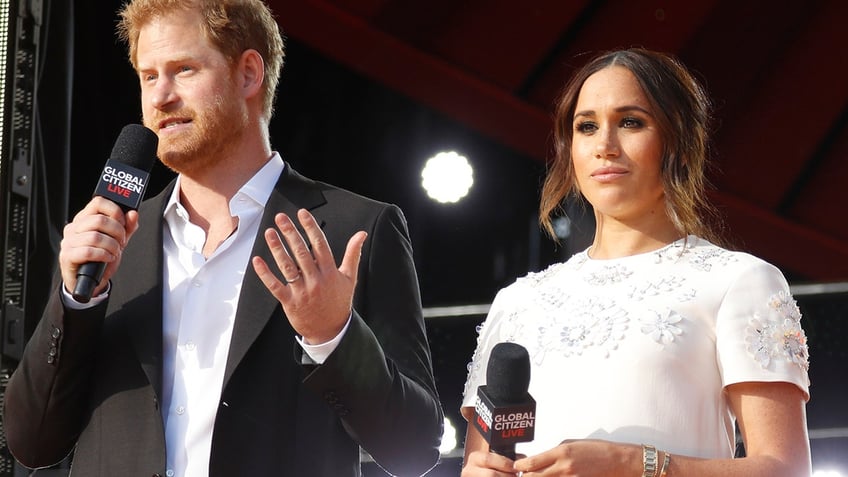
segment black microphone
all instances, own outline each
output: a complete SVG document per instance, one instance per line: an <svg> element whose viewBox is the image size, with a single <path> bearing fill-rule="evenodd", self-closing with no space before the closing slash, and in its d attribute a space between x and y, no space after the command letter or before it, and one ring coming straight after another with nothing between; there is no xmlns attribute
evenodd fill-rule
<svg viewBox="0 0 848 477"><path fill-rule="evenodd" d="M533 441L534 435L536 402L528 392L530 377L530 364L528 351L518 343L502 342L494 345L489 359L486 376L487 384L479 387L475 401L475 416L473 423L489 445L490 451L514 460L516 458L515 447L516 443Z"/></svg>
<svg viewBox="0 0 848 477"><path fill-rule="evenodd" d="M152 166L157 154L158 136L151 130L139 124L129 124L124 127L118 136L95 189L94 194L111 200L120 206L125 212L136 209L142 201ZM101 280L106 267L104 262L87 262L80 266L75 287L72 294L74 299L82 303L89 302L95 289Z"/></svg>

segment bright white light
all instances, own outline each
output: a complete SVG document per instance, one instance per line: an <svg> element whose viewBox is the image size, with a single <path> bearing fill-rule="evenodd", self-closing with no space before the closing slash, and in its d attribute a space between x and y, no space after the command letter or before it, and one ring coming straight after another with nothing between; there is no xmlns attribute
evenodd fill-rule
<svg viewBox="0 0 848 477"><path fill-rule="evenodd" d="M570 237L572 228L571 221L568 217L564 216L560 216L553 219L552 223L556 237L560 239L566 239Z"/></svg>
<svg viewBox="0 0 848 477"><path fill-rule="evenodd" d="M422 179L422 186L427 192L428 196L441 203L454 203L466 196L473 183L473 171L467 159L455 152L442 152L429 159L421 173Z"/></svg>
<svg viewBox="0 0 848 477"><path fill-rule="evenodd" d="M817 470L813 472L813 477L843 477L843 474L841 472L834 470Z"/></svg>
<svg viewBox="0 0 848 477"><path fill-rule="evenodd" d="M456 448L457 444L456 434L456 430L449 419L446 416L444 419L444 431L440 447L440 454L448 454Z"/></svg>

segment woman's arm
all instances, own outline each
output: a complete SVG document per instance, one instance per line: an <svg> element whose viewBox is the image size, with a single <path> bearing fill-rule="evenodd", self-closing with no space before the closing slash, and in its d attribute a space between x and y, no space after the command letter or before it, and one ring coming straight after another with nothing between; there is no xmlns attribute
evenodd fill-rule
<svg viewBox="0 0 848 477"><path fill-rule="evenodd" d="M726 389L732 409L736 415L746 448L747 460L755 462L759 469L752 469L748 475L803 476L811 475L811 458L807 425L804 393L793 384L782 382L767 383L763 382L749 382L730 385Z"/></svg>
<svg viewBox="0 0 848 477"><path fill-rule="evenodd" d="M726 391L731 407L736 415L746 448L746 457L737 459L706 460L673 455L668 477L685 476L806 477L811 475L811 458L807 428L804 393L795 385L783 382L747 382L727 386Z"/></svg>

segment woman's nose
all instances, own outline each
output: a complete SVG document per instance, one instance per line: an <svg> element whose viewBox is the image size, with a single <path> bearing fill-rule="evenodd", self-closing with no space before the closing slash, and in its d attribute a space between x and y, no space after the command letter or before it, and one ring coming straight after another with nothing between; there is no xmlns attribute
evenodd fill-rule
<svg viewBox="0 0 848 477"><path fill-rule="evenodd" d="M619 155L620 149L617 138L615 136L614 132L609 129L599 131L599 134L596 134L597 142L595 146L595 157L598 158L615 157Z"/></svg>

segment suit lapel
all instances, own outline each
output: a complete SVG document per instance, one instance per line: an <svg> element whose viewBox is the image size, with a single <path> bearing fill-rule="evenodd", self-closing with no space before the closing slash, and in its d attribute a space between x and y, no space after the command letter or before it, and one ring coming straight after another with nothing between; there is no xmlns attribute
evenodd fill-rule
<svg viewBox="0 0 848 477"><path fill-rule="evenodd" d="M252 265L248 262L240 295L223 383L224 389L235 370L270 319L285 319L278 302L265 287L253 269ZM263 258L275 271L274 259L264 239L264 231L274 226L274 216L281 211L294 219L299 208L311 210L325 203L325 199L315 182L300 175L287 163L280 177L266 204L251 254Z"/></svg>
<svg viewBox="0 0 848 477"><path fill-rule="evenodd" d="M162 239L163 227L162 213L173 188L173 181L165 190L152 199L140 211L139 222L140 226L130 243L140 245L126 250L121 269L122 273L132 275L121 279L123 290L115 290L120 296L113 295L110 301L121 307L115 314L120 314L122 309L151 310L150 313L129 313L127 325L129 335L142 367L158 397L162 394L162 352L163 340L162 319L163 303L162 299L163 259ZM132 297L133 303L126 303L126 297Z"/></svg>

